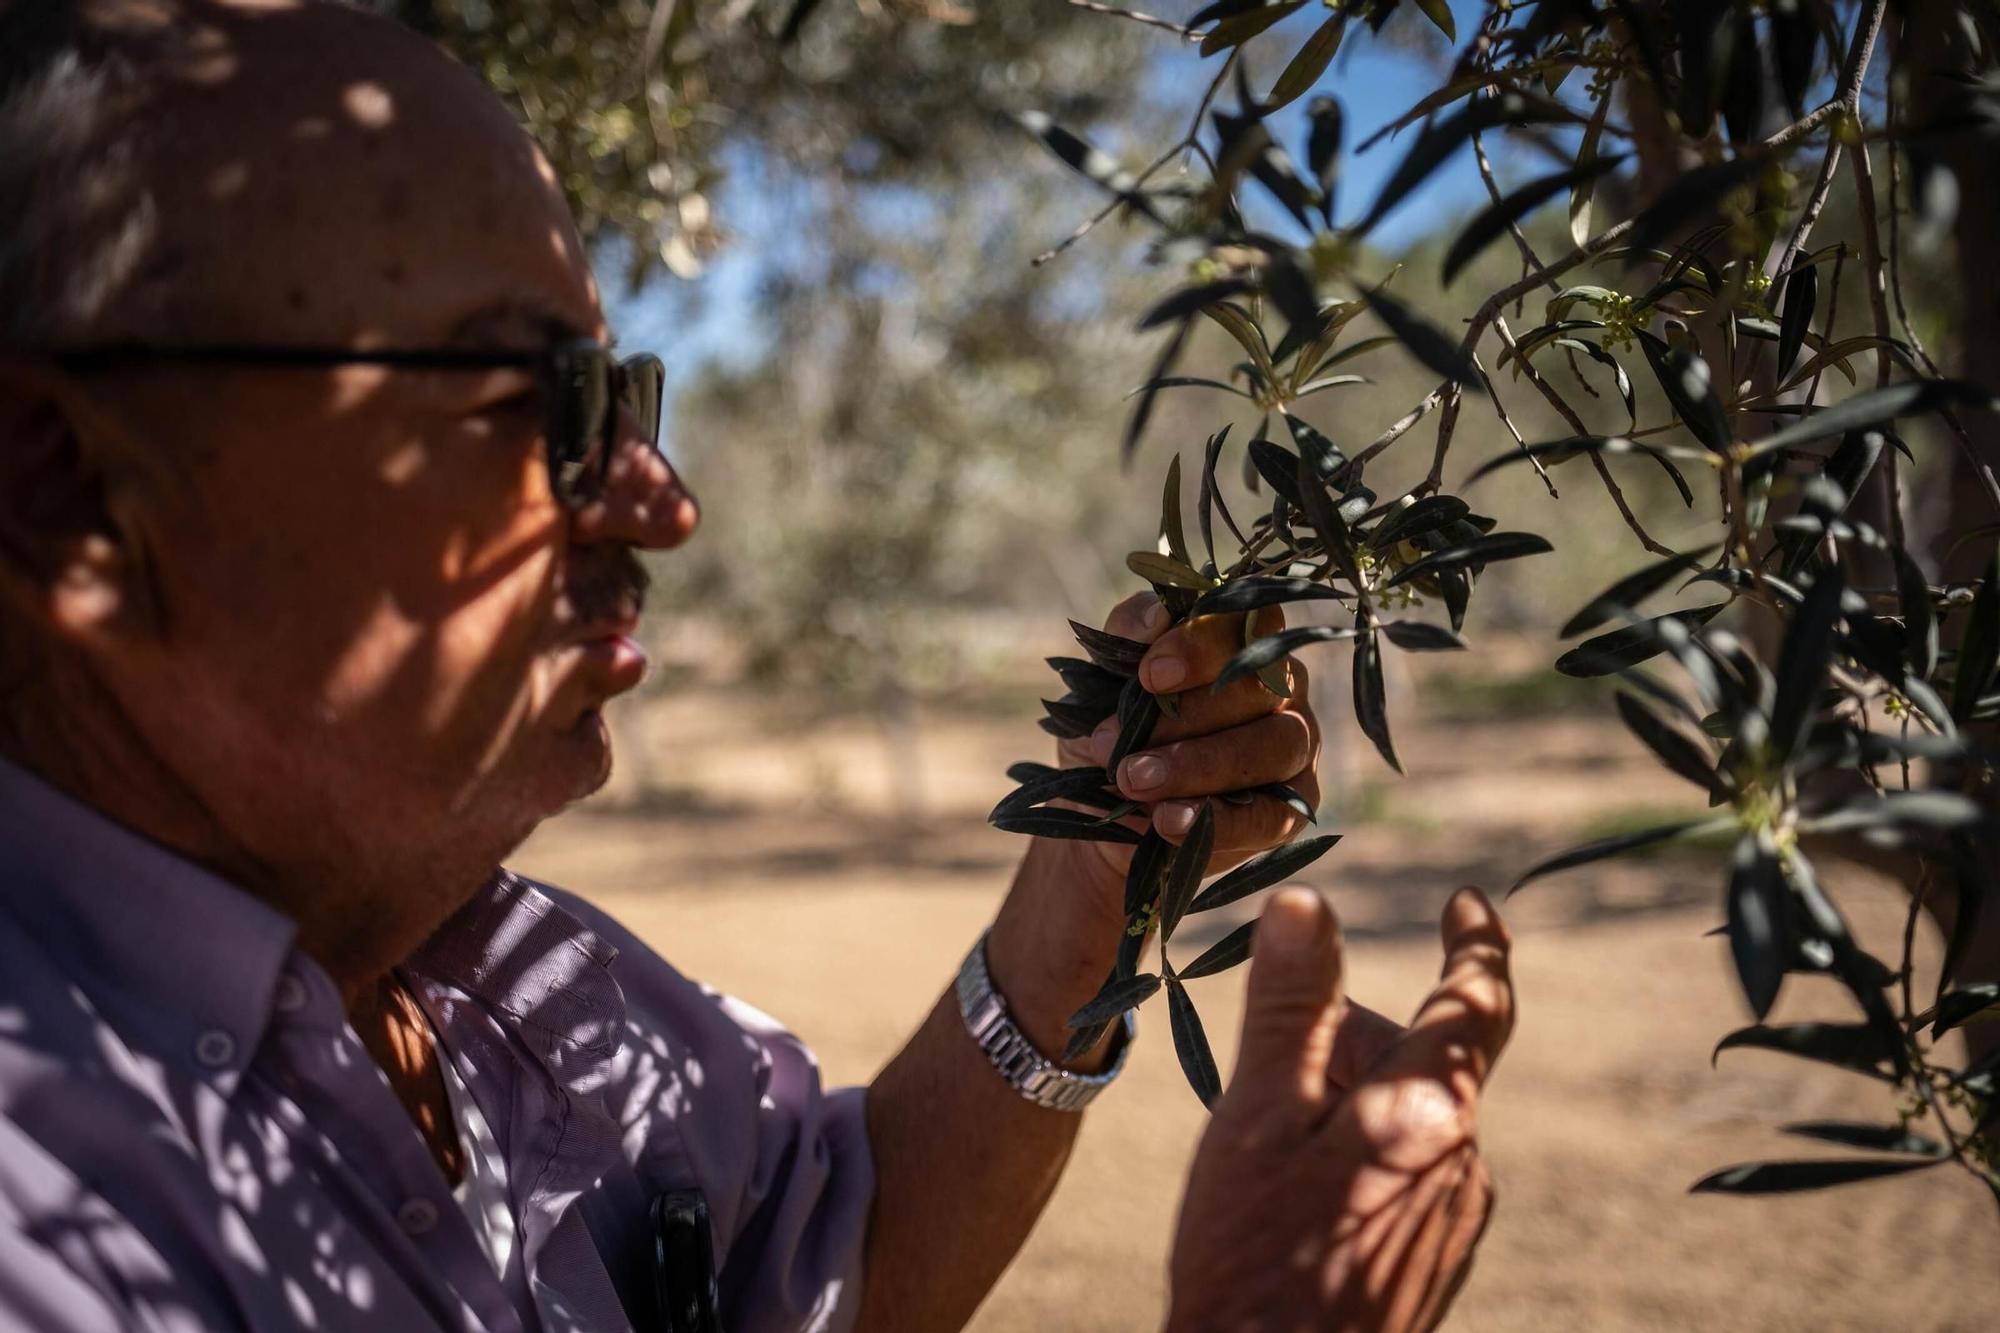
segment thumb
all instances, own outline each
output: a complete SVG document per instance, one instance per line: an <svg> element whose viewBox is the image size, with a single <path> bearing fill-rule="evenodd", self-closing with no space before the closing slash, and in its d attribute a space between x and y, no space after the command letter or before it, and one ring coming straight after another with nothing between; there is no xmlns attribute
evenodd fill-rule
<svg viewBox="0 0 2000 1333"><path fill-rule="evenodd" d="M1286 1106L1311 1115L1327 1106L1334 1094L1328 1079L1339 1011L1342 964L1340 930L1333 912L1315 891L1294 887L1276 894L1264 909L1255 934L1243 1032L1230 1092L1234 1100L1261 1106Z"/></svg>

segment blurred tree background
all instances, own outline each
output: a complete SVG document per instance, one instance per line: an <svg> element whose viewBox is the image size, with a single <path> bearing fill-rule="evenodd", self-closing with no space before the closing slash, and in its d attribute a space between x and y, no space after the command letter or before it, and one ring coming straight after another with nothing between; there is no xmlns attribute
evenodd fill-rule
<svg viewBox="0 0 2000 1333"><path fill-rule="evenodd" d="M1062 648L1061 617L1091 621L1138 584L1123 555L1155 544L1159 476L1175 451L1192 476L1208 434L1229 418L1239 450L1261 414L1249 403L1187 388L1161 394L1136 467L1121 467L1117 442L1161 340L1132 326L1169 284L1144 258L1153 233L1055 161L1015 117L1032 109L1083 135L1134 174L1183 137L1222 60L1176 31L1198 0L438 0L364 0L430 34L484 74L544 144L575 206L623 344L662 353L673 374L667 448L704 504L698 540L655 563L656 704L616 713L624 794L688 802L678 875L743 893L741 932L788 913L816 950L882 882L922 884L925 898L895 899L897 965L929 947L938 886L956 876L977 920L997 879L967 809L991 804L1002 764L1027 754L1036 693L1055 693L1033 659ZM1551 465L1549 490L1525 467L1480 481L1476 503L1504 527L1559 533L1560 558L1487 570L1465 631L1481 650L1411 671L1389 654L1390 711L1406 719L1420 780L1394 785L1351 722L1344 670L1314 676L1328 736L1326 825L1347 833L1338 871L1342 914L1362 931L1421 931L1430 886L1499 881L1580 831L1613 837L1686 814L1687 792L1653 785L1611 720L1610 692L1554 673L1555 626L1643 555L1586 460ZM1656 1231L1702 1224L1648 1199L1653 1174L1680 1186L1715 1159L1703 1142L1682 1157L1650 1119L1683 1095L1645 1081L1703 1063L1707 1040L1667 1024L1630 1051L1631 1014L1604 1024L1604 978L1542 1014L1547 1101L1524 1111L1511 1139L1551 1186L1538 1217L1579 1219L1576 1236L1509 1234L1522 1255L1516 1327L1548 1328L1539 1306L1587 1250L1608 1258L1618 1294L1605 1327L1638 1327L1648 1298L1623 1287ZM1350 36L1317 81L1348 113L1335 228L1363 213L1423 129L1381 132L1448 83L1488 7L1466 0L1399 5L1378 34ZM1501 237L1443 287L1439 263L1454 234L1492 200L1470 149L1460 149L1374 228L1352 264L1456 337L1471 303L1522 278L1521 250ZM1712 925L1713 866L1695 908L1673 854L1524 907L1567 929L1656 912L1604 954L1606 978L1658 981L1660 1015L1688 1006L1658 939ZM1368 377L1304 401L1300 413L1341 448L1365 445L1433 389L1438 379L1364 314L1344 343L1381 342L1338 368ZM1959 283L1947 233L1905 237L1910 327L1971 378L2000 351L1989 292ZM1516 380L1505 395L1513 431L1484 397L1465 402L1451 480L1516 445L1574 434L1564 419ZM1688 550L1712 538L1720 496L1698 480L1687 503L1662 472L1633 466L1618 473L1634 518L1663 546ZM1592 230L1638 215L1693 158L1669 131L1629 168L1597 181ZM1673 415L1653 375L1633 373L1629 409L1607 375L1560 372L1563 388L1602 431ZM1528 127L1486 140L1498 192L1573 163L1574 127ZM1269 90L1335 5L1274 3L1284 16L1236 56L1249 89ZM1642 1244L1571 1188L1578 1143L1624 1115L1630 1099L1643 1117L1595 1168L1607 1208L1647 1217ZM653 891L658 821L628 830L585 825L574 855L596 875L631 835L634 884ZM1863 264L1822 274L1823 338L1835 343L1871 328ZM1053 1244L1090 1275L1056 1291L1066 1312L1099 1287L1112 1226L1055 1219ZM791 956L743 961L744 988L817 1006L831 983ZM1967 1304L1984 1298L1924 1236L1957 1235L1967 1214L1940 1210L1880 1256L1891 1267L1934 1252ZM1231 381L1244 350L1200 319L1175 373ZM845 727L886 737L887 801L837 795L859 764ZM1431 449L1416 440L1370 464L1369 486L1391 497L1422 481ZM1521 240L1541 256L1569 250L1573 226L1559 200L1521 220ZM1992 215L1984 174L1959 163L1960 237ZM1940 434L1911 422L1912 478L1946 478ZM1845 188L1827 198L1819 234L1853 236L1860 214ZM1148 185L1197 188L1211 165L1181 152ZM672 917L677 950L726 962L730 928L684 937ZM1260 189L1243 199L1252 226L1282 235L1290 225ZM1270 119L1278 141L1304 141L1307 96ZM1239 517L1262 511L1232 467L1218 480ZM880 1053L841 1056L837 1030L807 1032L851 1075ZM1731 1233L1746 1270L1768 1253L1754 1229ZM1696 1310L1703 1284L1678 1281L1661 1308ZM1091 1193L1118 1204L1134 1190L1123 1166ZM1541 322L1540 292L1505 313L1521 329ZM1941 510L1978 493L1947 479L1929 499ZM1772 1310L1799 1298L1798 1274L1768 1285ZM1619 114L1643 131L1652 110L1619 95ZM704 732L702 710L731 713L736 730ZM1863 90L1871 117L1886 93L1879 77ZM1898 34L1926 32L1916 0ZM1053 1326L1029 1304L1018 1327ZM1157 1134L1158 1098L1135 1135ZM1103 11L1159 10L1142 24Z"/></svg>
<svg viewBox="0 0 2000 1333"><path fill-rule="evenodd" d="M1088 182L1056 170L1013 116L1032 108L1084 134L1135 172L1181 133L1217 66L1193 43L1076 0L621 0L370 0L453 49L510 100L550 155L576 208L623 341L662 353L673 372L668 448L705 503L701 539L655 565L665 629L698 638L669 662L710 661L720 677L780 683L801 709L871 711L902 734L914 702L948 693L968 700L1019 646L1010 624L1094 617L1134 585L1120 553L1152 541L1148 477L1169 450L1193 450L1215 425L1215 405L1170 392L1156 410L1144 468L1123 473L1112 446L1152 354L1131 323L1158 293L1159 276L1140 262L1145 233L1118 215L1050 257L1103 202ZM1349 144L1364 143L1448 77L1455 50L1424 9L1453 13L1468 32L1483 8L1464 0L1452 6L1401 5L1371 40L1346 42L1319 81L1347 104ZM1530 580L1496 567L1469 630L1550 628L1631 540L1609 500L1575 462L1551 475L1580 493L1564 512L1564 561ZM1459 153L1371 232L1371 271L1404 260L1395 291L1420 311L1452 319L1437 260L1459 224L1488 201L1470 152ZM1339 444L1368 440L1428 391L1433 377L1397 348L1388 346L1352 364L1372 381L1314 399L1302 411ZM1632 509L1666 546L1690 544L1715 521L1713 494L1686 508L1662 475L1627 479ZM1238 54L1251 86L1268 89L1323 16L1320 5L1302 5ZM1543 128L1492 140L1493 170L1516 180L1574 151L1574 135ZM1947 344L1958 289L1943 264L1907 273L1912 308L1931 345ZM1408 143L1405 130L1350 156L1338 206L1349 221L1375 193ZM1534 478L1508 474L1484 484L1482 504L1514 526L1552 521L1551 497ZM1642 170L1609 175L1597 185L1596 218L1630 216L1661 184ZM1226 378L1241 352L1218 328L1200 328L1180 372ZM1457 293L1496 289L1520 275L1517 256L1493 245L1455 279ZM1865 330L1864 273L1848 265L1834 300L1844 333ZM1525 237L1544 253L1562 249L1568 222L1556 206L1526 220ZM1564 423L1530 396L1513 423L1529 440L1567 433ZM1415 448L1383 459L1374 483L1387 494L1419 477ZM1465 427L1483 457L1511 439L1490 415ZM1855 205L1844 191L1828 202L1825 229L1851 232ZM1663 409L1649 376L1634 383L1641 416ZM1279 134L1298 137L1304 98L1272 121ZM1205 170L1185 154L1158 181ZM1349 340L1382 334L1365 315Z"/></svg>
<svg viewBox="0 0 2000 1333"><path fill-rule="evenodd" d="M895 726L913 698L978 687L992 658L1014 645L994 616L1093 618L1132 586L1121 552L1149 540L1150 515L1114 456L1125 391L1143 380L1149 351L1130 327L1157 285L1136 261L1140 235L1116 218L1044 265L1033 262L1099 209L1088 183L1054 172L1012 116L1034 107L1133 161L1182 132L1188 107L1214 71L1193 46L1060 0L960 6L928 0L829 0L819 5L720 0L381 0L379 6L446 43L514 103L554 159L596 256L623 338L659 350L676 370L669 448L705 503L702 538L657 567L661 602L722 630L732 670L798 687L819 706L875 708ZM1403 111L1450 62L1451 46L1412 8L1362 57L1339 60L1327 78L1374 94L1355 108L1358 134ZM1436 305L1436 247L1480 197L1471 176L1421 193L1392 220L1412 262L1398 289L1419 306ZM1426 373L1390 348L1362 367L1374 381L1327 402L1322 427L1372 433L1426 389ZM1199 443L1213 409L1164 402L1154 450ZM1497 576L1481 614L1514 625L1535 619L1549 591L1514 596ZM1212 330L1191 350L1188 372L1227 374L1234 345ZM1275 78L1286 42L1244 53L1260 84ZM1496 250L1464 282L1513 276ZM1578 538L1616 549L1616 513ZM1532 503L1542 490L1506 477L1495 492ZM1380 173L1394 165L1394 143L1362 159ZM1652 511L1671 494L1641 487L1633 502Z"/></svg>

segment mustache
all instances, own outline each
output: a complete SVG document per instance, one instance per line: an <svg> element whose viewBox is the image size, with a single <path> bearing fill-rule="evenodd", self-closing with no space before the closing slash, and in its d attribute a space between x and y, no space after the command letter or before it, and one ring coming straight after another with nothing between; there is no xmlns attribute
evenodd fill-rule
<svg viewBox="0 0 2000 1333"><path fill-rule="evenodd" d="M614 553L605 553L587 561L571 561L560 596L578 625L591 625L637 618L642 612L652 579L635 552L628 548Z"/></svg>

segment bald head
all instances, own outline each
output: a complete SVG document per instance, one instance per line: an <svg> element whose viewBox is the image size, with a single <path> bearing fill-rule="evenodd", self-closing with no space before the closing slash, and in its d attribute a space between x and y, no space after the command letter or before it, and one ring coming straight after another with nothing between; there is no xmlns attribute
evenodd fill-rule
<svg viewBox="0 0 2000 1333"><path fill-rule="evenodd" d="M0 200L28 202L0 210L0 336L14 343L243 341L421 345L452 337L463 320L511 310L528 322L597 331L596 296L557 182L529 139L473 75L409 30L351 7L313 0L0 0Z"/></svg>
<svg viewBox="0 0 2000 1333"><path fill-rule="evenodd" d="M639 680L637 548L672 546L693 531L695 507L631 412L589 419L607 459L598 493L577 505L555 483L578 419L606 404L524 358L578 337L605 338L598 301L564 198L544 160L491 92L427 41L359 9L308 0L0 0L0 752L275 903L300 922L300 941L338 975L376 976L432 931L538 821L602 783L611 759L601 708ZM472 351L451 369L341 355L283 366L236 356L146 357L144 349L216 344ZM137 344L142 354L105 359L47 354L99 344Z"/></svg>

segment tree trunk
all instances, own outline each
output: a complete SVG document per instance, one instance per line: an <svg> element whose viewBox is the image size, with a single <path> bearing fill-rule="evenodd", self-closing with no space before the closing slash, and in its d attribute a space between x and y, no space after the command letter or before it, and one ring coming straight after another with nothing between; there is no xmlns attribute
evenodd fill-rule
<svg viewBox="0 0 2000 1333"><path fill-rule="evenodd" d="M2000 285L1991 280L1989 265L1975 261L1993 242L2000 219L2000 192L1996 188L1990 149L1971 136L1958 136L1939 145L1941 162L1955 176L1960 199L1954 228L1961 308L1950 346L1940 350L1944 371L1991 388L2000 387ZM1927 554L1934 572L1946 582L1976 578L1992 553L1992 541L1972 541L1952 552L1957 537L1973 527L2000 519L1966 449L1950 447L1922 479L1913 498L1911 546ZM1941 0L1911 0L1900 34L1897 65L1908 80L1906 120L1919 125L1931 120L1956 86L1945 76L1965 63L1951 46L1958 29ZM1991 903L1982 914L1958 974L1959 983L2000 979L2000 903ZM1992 412L1964 415L1973 457L1989 468L2000 469L2000 422ZM1994 1025L1971 1025L1964 1031L1975 1053L1992 1048L2000 1039ZM1948 930L1960 905L1956 891L1941 895L1933 910ZM1990 725L1974 728L1973 742L1990 752L2000 735ZM2000 804L1990 784L1980 784L1972 793L1990 806ZM1964 621L1962 614L1947 622L1947 643Z"/></svg>

